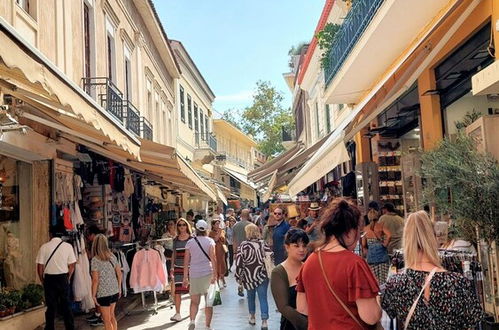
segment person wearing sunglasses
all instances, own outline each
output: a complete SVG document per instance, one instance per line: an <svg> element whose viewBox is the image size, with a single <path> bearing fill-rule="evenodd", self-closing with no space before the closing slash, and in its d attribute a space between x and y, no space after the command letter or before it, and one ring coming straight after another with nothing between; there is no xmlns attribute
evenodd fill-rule
<svg viewBox="0 0 499 330"><path fill-rule="evenodd" d="M276 224L273 230L272 239L273 244L274 260L275 265L279 265L281 263L285 260L287 256L284 243L286 234L290 228L289 224L285 219L283 210L280 208L275 208L273 212L273 216L275 220Z"/></svg>
<svg viewBox="0 0 499 330"><path fill-rule="evenodd" d="M174 300L176 313L169 319L172 321L179 322L183 319L180 314L181 300L181 294L189 294L189 287L183 285L183 280L185 252L185 248L187 243L192 236L192 230L188 221L181 217L176 223L176 236L173 242L173 254L172 256L173 266L171 270L170 275L173 280L174 286Z"/></svg>

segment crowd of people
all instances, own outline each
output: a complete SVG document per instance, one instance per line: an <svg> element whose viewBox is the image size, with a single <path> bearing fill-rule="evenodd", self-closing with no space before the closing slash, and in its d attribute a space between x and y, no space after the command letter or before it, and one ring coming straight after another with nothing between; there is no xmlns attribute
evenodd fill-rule
<svg viewBox="0 0 499 330"><path fill-rule="evenodd" d="M444 269L438 255L439 244L435 236L434 225L426 211L413 212L405 220L397 214L393 205L388 203L381 207L375 202L370 203L364 215L353 202L338 198L322 209L318 203L311 202L307 218L289 221L283 208L276 207L272 210L243 209L236 213L232 208L215 215L207 221L190 213L184 218L168 222L163 237L171 239L165 248L175 309L170 321L181 322L181 295L190 294L189 330L194 329L201 298L206 295L211 284L217 283L221 289L226 287L226 278L232 271L239 286L237 294L247 299L248 324L257 325L256 300L258 296L260 325L262 330L268 329L269 310L268 295L269 287L281 317L281 329L379 329L383 310L391 318L396 320L406 329L466 329L475 327L483 316L479 300L469 280L462 275ZM121 295L121 273L115 257L109 250L106 237L96 233L92 238L91 258L92 291L106 330L118 328L114 314L116 302ZM58 281L71 275L74 257L60 239L54 239L41 248L37 261L40 278L45 287L48 300L58 291L62 296L66 289ZM405 272L389 275L391 260L396 251L404 252ZM211 330L213 307L205 307L205 326ZM53 323L53 306L47 301L47 323ZM451 246L469 244L453 238ZM67 327L71 325L70 310L65 317ZM61 250L52 251L61 244Z"/></svg>

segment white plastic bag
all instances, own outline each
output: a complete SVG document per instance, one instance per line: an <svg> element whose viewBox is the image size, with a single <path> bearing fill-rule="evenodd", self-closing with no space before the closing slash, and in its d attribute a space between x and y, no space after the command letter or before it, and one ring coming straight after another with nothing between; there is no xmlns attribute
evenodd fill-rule
<svg viewBox="0 0 499 330"><path fill-rule="evenodd" d="M215 298L216 293L219 289L217 282L217 281L214 282L216 283L210 284L206 297L206 307L213 307L213 303Z"/></svg>

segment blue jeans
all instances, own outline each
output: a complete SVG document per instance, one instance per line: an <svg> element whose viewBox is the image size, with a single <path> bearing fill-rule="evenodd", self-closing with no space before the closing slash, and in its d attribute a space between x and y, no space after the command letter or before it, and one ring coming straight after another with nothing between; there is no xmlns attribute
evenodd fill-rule
<svg viewBox="0 0 499 330"><path fill-rule="evenodd" d="M269 317L267 294L269 282L268 278L264 281L256 288L251 290L247 290L248 309L250 314L254 315L256 310L256 295L258 292L259 304L260 302L261 319L266 321Z"/></svg>

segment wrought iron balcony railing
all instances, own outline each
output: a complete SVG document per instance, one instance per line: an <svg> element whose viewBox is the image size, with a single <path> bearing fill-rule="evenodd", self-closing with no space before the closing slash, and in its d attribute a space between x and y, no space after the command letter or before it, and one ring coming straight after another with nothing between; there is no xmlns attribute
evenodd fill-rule
<svg viewBox="0 0 499 330"><path fill-rule="evenodd" d="M331 82L336 74L339 70L354 46L369 24L384 1L385 0L355 0L341 27L335 36L330 53L328 55L328 59L326 67L324 69L324 74L326 86Z"/></svg>
<svg viewBox="0 0 499 330"><path fill-rule="evenodd" d="M144 139L151 140L152 142L153 138L153 129L151 123L144 117L140 117L140 132L141 132L140 136Z"/></svg>
<svg viewBox="0 0 499 330"><path fill-rule="evenodd" d="M131 101L128 100L124 102L124 117L126 128L138 136L140 136L141 128L141 123L140 114L139 112L131 102Z"/></svg>
<svg viewBox="0 0 499 330"><path fill-rule="evenodd" d="M196 133L195 136L195 140L196 146L197 148L208 149L208 148L212 150L213 152L217 152L217 140L215 136L211 133L207 132L207 133L200 134L202 133Z"/></svg>
<svg viewBox="0 0 499 330"><path fill-rule="evenodd" d="M88 94L96 97L98 101L105 110L111 114L123 124L123 94L117 87L109 78L105 77L83 77L82 80L83 88Z"/></svg>

